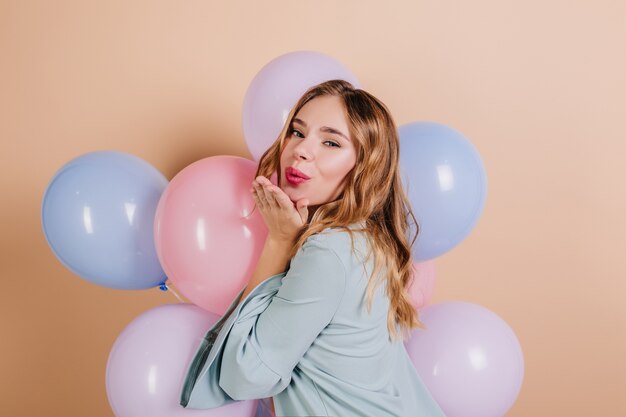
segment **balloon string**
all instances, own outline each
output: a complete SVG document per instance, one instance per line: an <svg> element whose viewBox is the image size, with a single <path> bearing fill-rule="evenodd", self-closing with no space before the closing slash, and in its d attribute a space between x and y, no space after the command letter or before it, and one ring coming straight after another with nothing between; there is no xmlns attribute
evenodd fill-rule
<svg viewBox="0 0 626 417"><path fill-rule="evenodd" d="M162 291L170 291L181 303L185 303L185 302L174 289L172 285L168 285L166 280L159 285L159 289Z"/></svg>

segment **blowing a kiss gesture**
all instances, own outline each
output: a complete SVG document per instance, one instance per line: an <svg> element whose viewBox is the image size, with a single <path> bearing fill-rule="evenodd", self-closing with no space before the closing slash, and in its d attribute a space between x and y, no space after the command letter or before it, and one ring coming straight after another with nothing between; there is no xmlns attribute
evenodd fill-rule
<svg viewBox="0 0 626 417"><path fill-rule="evenodd" d="M307 224L308 220L308 207L309 201L305 199L298 200L296 203L292 202L285 192L277 186L271 183L270 180L263 176L258 176L252 183L253 187L250 190L257 206L260 210L268 230L268 239L286 242L292 242L295 238L303 226Z"/></svg>

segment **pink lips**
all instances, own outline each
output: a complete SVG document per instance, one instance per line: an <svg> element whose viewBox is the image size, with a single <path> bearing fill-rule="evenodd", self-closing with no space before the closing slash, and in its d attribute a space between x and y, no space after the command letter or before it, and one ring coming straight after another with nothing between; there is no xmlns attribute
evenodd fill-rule
<svg viewBox="0 0 626 417"><path fill-rule="evenodd" d="M310 179L310 177L298 170L292 167L287 167L285 170L285 175L288 182L295 185L300 184Z"/></svg>

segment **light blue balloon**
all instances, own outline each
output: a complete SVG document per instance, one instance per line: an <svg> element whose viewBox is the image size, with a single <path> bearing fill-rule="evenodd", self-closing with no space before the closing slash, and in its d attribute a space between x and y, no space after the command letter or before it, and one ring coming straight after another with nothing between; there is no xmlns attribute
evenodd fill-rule
<svg viewBox="0 0 626 417"><path fill-rule="evenodd" d="M156 286L167 279L158 259L153 236L153 227L156 209L161 195L169 181L155 168L138 157L125 153L113 151L97 151L82 155L70 161L55 173L43 196L41 218L44 233L50 247L59 260L74 273L89 281L106 287L120 289L144 289Z"/></svg>
<svg viewBox="0 0 626 417"><path fill-rule="evenodd" d="M430 260L447 252L460 243L473 229L482 213L487 193L487 180L485 170L479 154L473 145L459 132L442 124L431 122L414 122L398 127L400 142L400 166L403 183L419 226L419 233L411 252L416 261ZM415 236L415 229L413 224L408 238Z"/></svg>

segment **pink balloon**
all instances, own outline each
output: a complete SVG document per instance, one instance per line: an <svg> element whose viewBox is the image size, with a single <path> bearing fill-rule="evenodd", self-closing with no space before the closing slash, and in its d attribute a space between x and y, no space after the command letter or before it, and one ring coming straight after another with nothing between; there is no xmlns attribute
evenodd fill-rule
<svg viewBox="0 0 626 417"><path fill-rule="evenodd" d="M418 262L414 262L414 278L408 288L409 297L413 306L418 310L428 305L433 295L435 279L435 267L434 260L428 260L430 261Z"/></svg>
<svg viewBox="0 0 626 417"><path fill-rule="evenodd" d="M259 161L262 155L277 138L292 108L307 89L322 82L334 79L341 79L351 82L355 87L360 88L360 84L354 75L342 64L331 57L322 53L313 51L297 51L284 54L275 58L264 66L253 79L246 92L243 105L243 127L245 139L249 150L254 160Z"/></svg>
<svg viewBox="0 0 626 417"><path fill-rule="evenodd" d="M106 389L109 402L116 417L249 417L254 415L257 405L257 400L239 401L212 409L195 410L183 408L179 403L180 395L187 369L207 330L220 318L193 305L180 303L160 306L147 311L136 318L125 328L114 343L108 359L106 371Z"/></svg>
<svg viewBox="0 0 626 417"><path fill-rule="evenodd" d="M481 306L464 302L447 302L427 306L421 312L420 319L427 326L427 330L415 329L405 344L408 353L419 374L434 398L448 417L503 417L514 403L520 391L524 373L524 360L520 344L514 332L498 315Z"/></svg>
<svg viewBox="0 0 626 417"><path fill-rule="evenodd" d="M262 250L268 231L258 208L249 218L254 205L250 190L256 169L256 163L237 156L215 156L200 160L186 167L171 180L160 199L155 216L155 244L160 262L166 274L180 292L193 303L209 311L223 315L235 296L249 281Z"/></svg>

